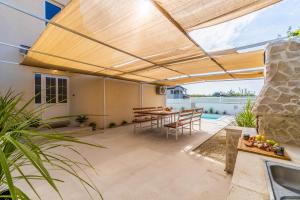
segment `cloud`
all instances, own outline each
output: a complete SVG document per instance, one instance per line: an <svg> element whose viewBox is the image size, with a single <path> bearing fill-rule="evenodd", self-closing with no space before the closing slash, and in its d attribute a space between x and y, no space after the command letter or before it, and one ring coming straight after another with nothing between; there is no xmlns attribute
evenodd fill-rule
<svg viewBox="0 0 300 200"><path fill-rule="evenodd" d="M235 47L233 45L235 41L239 36L240 35L242 30L246 28L248 24L249 24L256 18L258 14L256 13L252 13L242 17L214 26L206 28L193 31L190 34L191 37L206 50L209 51L213 51L227 49Z"/></svg>

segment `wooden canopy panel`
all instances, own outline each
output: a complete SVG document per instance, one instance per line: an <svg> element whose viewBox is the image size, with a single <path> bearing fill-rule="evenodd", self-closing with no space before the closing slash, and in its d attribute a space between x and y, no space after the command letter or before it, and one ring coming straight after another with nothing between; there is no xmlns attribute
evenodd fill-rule
<svg viewBox="0 0 300 200"><path fill-rule="evenodd" d="M54 17L40 37L29 51L22 64L53 69L60 69L98 75L110 76L138 81L153 82L179 76L224 71L230 76L226 71L239 69L259 67L263 65L263 52L259 51L240 54L232 51L222 54L218 53L209 55L185 33L196 27L201 27L222 22L251 12L275 3L280 0L246 0L242 1L230 0L217 0L213 1L203 0L189 0L185 1L175 0L170 1L164 0L112 0L106 1L84 0L72 0L59 14ZM158 3L163 9L159 9L153 1Z"/></svg>
<svg viewBox="0 0 300 200"><path fill-rule="evenodd" d="M173 17L184 29L189 31L210 26L218 24L250 13L268 6L278 2L281 0L224 0L156 0L160 5L168 11Z"/></svg>
<svg viewBox="0 0 300 200"><path fill-rule="evenodd" d="M188 77L174 80L170 80L161 82L159 82L159 84L166 85L177 85L191 83L199 82L212 81L217 81L217 80L221 81L233 79L227 74L219 74L217 75L213 75L194 77ZM263 72L253 72L249 73L235 73L232 75L238 79L249 79L260 78L264 77Z"/></svg>
<svg viewBox="0 0 300 200"><path fill-rule="evenodd" d="M263 51L252 51L254 52L240 53L235 52L233 53L228 53L224 55L212 56L220 63L221 63L224 68L229 71L231 70L235 70L255 68L264 66ZM213 72L219 72L223 70L220 68L208 58L207 58L193 59L188 61L180 62L170 65L165 65L169 68L190 75L197 74L203 74ZM155 70L157 71L153 71L152 76L159 77L162 75L159 70ZM141 72L138 74L146 76L149 72ZM169 77L176 76L174 73L170 73ZM181 74L177 75L178 76Z"/></svg>
<svg viewBox="0 0 300 200"><path fill-rule="evenodd" d="M221 63L226 70L236 70L243 69L260 67L264 66L264 51L260 50L259 51L255 51L244 53L235 53L217 56L215 57L213 57Z"/></svg>

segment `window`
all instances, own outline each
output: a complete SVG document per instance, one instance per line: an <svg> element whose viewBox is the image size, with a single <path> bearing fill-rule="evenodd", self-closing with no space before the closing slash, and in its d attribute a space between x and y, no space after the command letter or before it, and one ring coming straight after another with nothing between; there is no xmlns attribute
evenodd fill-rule
<svg viewBox="0 0 300 200"><path fill-rule="evenodd" d="M58 102L61 103L67 103L67 79L62 78L58 78Z"/></svg>
<svg viewBox="0 0 300 200"><path fill-rule="evenodd" d="M46 102L49 103L56 103L56 78L50 77L46 77Z"/></svg>
<svg viewBox="0 0 300 200"><path fill-rule="evenodd" d="M45 1L45 16L47 20L51 20L55 15L61 11L61 8L47 1Z"/></svg>
<svg viewBox="0 0 300 200"><path fill-rule="evenodd" d="M35 102L36 104L40 104L41 102L41 74L35 74Z"/></svg>

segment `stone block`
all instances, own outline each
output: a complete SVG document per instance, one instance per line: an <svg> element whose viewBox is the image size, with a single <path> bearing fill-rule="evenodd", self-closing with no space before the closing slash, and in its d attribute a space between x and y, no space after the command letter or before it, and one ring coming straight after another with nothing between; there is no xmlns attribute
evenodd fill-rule
<svg viewBox="0 0 300 200"><path fill-rule="evenodd" d="M291 91L297 95L298 95L300 99L300 87L294 87Z"/></svg>
<svg viewBox="0 0 300 200"><path fill-rule="evenodd" d="M289 93L290 90L291 89L285 86L280 86L275 89L279 90L281 92L285 93Z"/></svg>
<svg viewBox="0 0 300 200"><path fill-rule="evenodd" d="M276 82L281 81L288 81L289 79L286 75L280 72L276 73L271 79L271 81L278 81Z"/></svg>
<svg viewBox="0 0 300 200"><path fill-rule="evenodd" d="M285 51L287 46L285 45L273 45L275 46L271 46L269 53L272 55L277 54L277 53Z"/></svg>
<svg viewBox="0 0 300 200"><path fill-rule="evenodd" d="M266 89L264 93L264 95L271 98L275 96L275 97L279 95L278 91L271 87L270 87Z"/></svg>
<svg viewBox="0 0 300 200"><path fill-rule="evenodd" d="M299 51L300 49L300 43L293 41L292 41L289 46L288 49L291 51Z"/></svg>
<svg viewBox="0 0 300 200"><path fill-rule="evenodd" d="M285 94L281 94L276 100L278 102L284 104L289 103L291 101L291 97L290 96Z"/></svg>
<svg viewBox="0 0 300 200"><path fill-rule="evenodd" d="M279 52L278 54L274 54L270 55L270 58L268 59L273 60L281 60L283 58L281 54Z"/></svg>
<svg viewBox="0 0 300 200"><path fill-rule="evenodd" d="M280 61L278 64L278 70L275 71L275 73L278 71L285 74L292 75L294 72L293 68L289 66L289 62Z"/></svg>
<svg viewBox="0 0 300 200"><path fill-rule="evenodd" d="M295 58L299 57L300 51L298 52L299 51L289 52L288 51L285 53L287 58L292 59L290 58Z"/></svg>
<svg viewBox="0 0 300 200"><path fill-rule="evenodd" d="M292 81L288 81L288 85L289 87L298 86L300 87L300 80L290 80Z"/></svg>

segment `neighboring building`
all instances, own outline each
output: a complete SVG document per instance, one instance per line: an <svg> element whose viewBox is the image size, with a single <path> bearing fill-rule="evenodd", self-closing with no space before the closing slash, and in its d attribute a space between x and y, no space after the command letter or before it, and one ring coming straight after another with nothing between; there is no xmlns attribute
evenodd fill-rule
<svg viewBox="0 0 300 200"><path fill-rule="evenodd" d="M167 90L167 98L170 99L184 99L189 98L189 95L187 95L187 89L181 86L175 86L173 87L168 87Z"/></svg>
<svg viewBox="0 0 300 200"><path fill-rule="evenodd" d="M47 118L55 116L59 116L85 114L92 114L96 116L89 116L89 121L95 121L99 127L107 126L111 122L118 124L125 120L129 122L133 119L132 108L137 107L161 106L165 104L165 95L157 95L154 85L102 77L73 73L65 71L27 66L20 64L27 52L17 47L31 47L43 32L47 26L46 21L41 21L3 5L0 5L0 41L9 45L0 44L0 93L2 94L11 89L17 93L22 92L24 100L28 100L35 96L31 108L38 107L46 104L48 108L42 114L41 118ZM16 0L6 0L5 3L39 17L50 20L62 11L69 0L28 0L24 1ZM99 115L107 115L106 119Z"/></svg>

